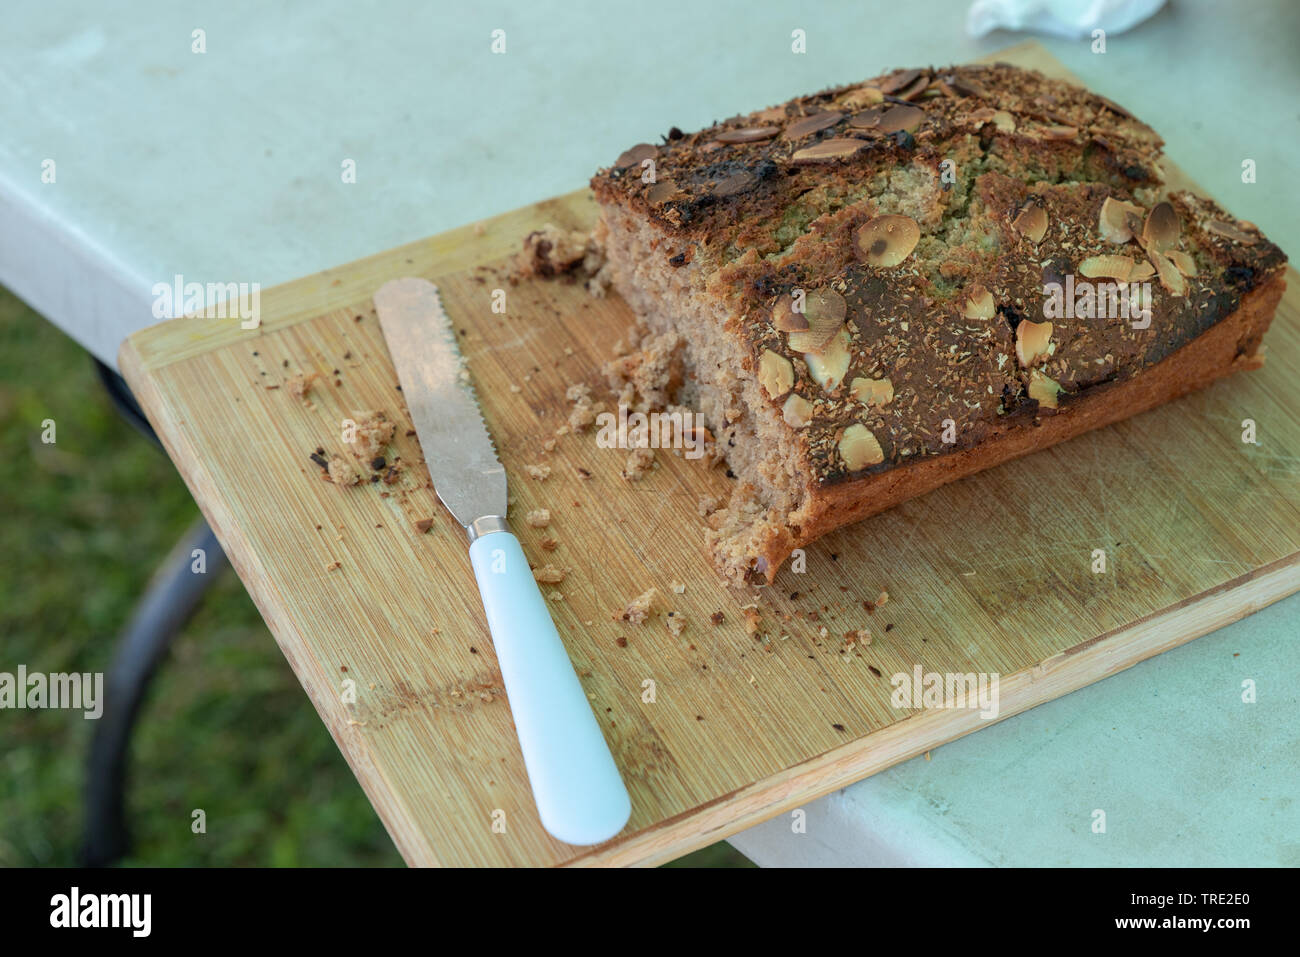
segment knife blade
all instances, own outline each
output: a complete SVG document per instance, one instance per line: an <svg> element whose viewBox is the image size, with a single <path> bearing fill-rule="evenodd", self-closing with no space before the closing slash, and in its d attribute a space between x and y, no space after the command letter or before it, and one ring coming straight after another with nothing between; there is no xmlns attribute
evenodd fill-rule
<svg viewBox="0 0 1300 957"><path fill-rule="evenodd" d="M415 277L386 282L373 296L383 331L438 497L462 526L470 527L476 518L507 515L507 481L484 420L450 321L443 308L437 288L432 283Z"/></svg>
<svg viewBox="0 0 1300 957"><path fill-rule="evenodd" d="M598 844L620 832L631 814L630 799L584 691L576 675L520 545L507 524L507 479L479 405L471 377L435 284L411 276L386 282L372 297L437 496L468 533L470 557L503 678L532 792L544 828L559 840L578 845Z"/></svg>

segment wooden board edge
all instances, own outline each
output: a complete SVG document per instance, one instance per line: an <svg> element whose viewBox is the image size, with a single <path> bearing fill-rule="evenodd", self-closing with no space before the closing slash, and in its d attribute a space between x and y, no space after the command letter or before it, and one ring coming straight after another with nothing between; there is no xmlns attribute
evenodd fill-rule
<svg viewBox="0 0 1300 957"><path fill-rule="evenodd" d="M689 811L619 842L602 846L566 862L562 866L656 866L713 843L954 740L1076 691L1238 620L1300 590L1300 554L1296 553L1108 634L1067 649L1034 666L1000 679L998 717L983 720L975 710L927 710Z"/></svg>
<svg viewBox="0 0 1300 957"><path fill-rule="evenodd" d="M202 462L183 434L173 424L173 417L164 415L165 404L133 341L125 341L118 352L119 369L186 485L291 668L405 861L411 865L438 866L437 852L406 808L393 801L393 788L379 789L372 783L383 776L382 770L370 757L366 735L352 732L338 720L337 698L330 675L311 667L315 659L300 630L282 610L288 606L275 595L273 586L250 543L216 494L205 494L214 484L203 467L184 467L181 462Z"/></svg>

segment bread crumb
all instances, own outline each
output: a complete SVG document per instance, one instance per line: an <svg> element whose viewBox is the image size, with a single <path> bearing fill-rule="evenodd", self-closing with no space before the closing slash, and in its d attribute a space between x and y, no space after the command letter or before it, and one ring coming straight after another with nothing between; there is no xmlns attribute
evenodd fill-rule
<svg viewBox="0 0 1300 957"><path fill-rule="evenodd" d="M523 248L516 257L514 265L514 276L521 279L537 277L548 278L572 272L582 267L587 256L590 238L586 233L575 230L566 230L547 222L541 229L529 233L523 240Z"/></svg>
<svg viewBox="0 0 1300 957"><path fill-rule="evenodd" d="M549 596L549 600L557 602L561 602L565 600L564 594L558 590L552 590Z"/></svg>
<svg viewBox="0 0 1300 957"><path fill-rule="evenodd" d="M889 595L887 591L882 589L875 603L877 608L883 607L889 600Z"/></svg>
<svg viewBox="0 0 1300 957"><path fill-rule="evenodd" d="M710 622L715 626L719 626L725 622L725 615L720 611L716 611L710 615Z"/></svg>
<svg viewBox="0 0 1300 957"><path fill-rule="evenodd" d="M705 496L698 501L697 506L697 512L699 516L703 518L718 510L721 505L720 498L713 496Z"/></svg>
<svg viewBox="0 0 1300 957"><path fill-rule="evenodd" d="M546 551L553 551L559 544L557 540L553 537L549 537L544 539L539 543L541 548Z"/></svg>
<svg viewBox="0 0 1300 957"><path fill-rule="evenodd" d="M608 263L602 262L586 282L585 287L594 298L604 298L608 289L612 284L612 271ZM584 261L584 271L590 271L589 263L591 259L591 254Z"/></svg>
<svg viewBox="0 0 1300 957"><path fill-rule="evenodd" d="M638 336L632 350L605 363L602 368L609 389L616 394L619 404L627 406L629 411L645 412L667 409L673 404L672 396L684 379L684 342L680 334L673 332L655 335L642 325L645 334Z"/></svg>
<svg viewBox="0 0 1300 957"><path fill-rule="evenodd" d="M549 438L543 442L543 451L550 452L554 451L558 444L555 438Z"/></svg>
<svg viewBox="0 0 1300 957"><path fill-rule="evenodd" d="M433 518L419 519L415 522L415 526L420 533L427 533L434 523L435 519Z"/></svg>
<svg viewBox="0 0 1300 957"><path fill-rule="evenodd" d="M341 562L336 560L326 565L325 567L327 571L332 571L341 568Z"/></svg>
<svg viewBox="0 0 1300 957"><path fill-rule="evenodd" d="M744 617L746 634L752 636L756 634L760 629L762 622L762 618L760 613L756 604L750 604L740 608Z"/></svg>
<svg viewBox="0 0 1300 957"><path fill-rule="evenodd" d="M319 377L318 373L312 372L293 376L285 382L285 387L289 394L299 399L303 399L311 390L315 382Z"/></svg>
<svg viewBox="0 0 1300 957"><path fill-rule="evenodd" d="M536 528L544 528L549 524L551 517L549 510L544 508L530 510L526 516L526 521L529 526Z"/></svg>
<svg viewBox="0 0 1300 957"><path fill-rule="evenodd" d="M566 390L566 398L573 406L568 417L567 424L570 430L577 433L581 433L595 421L600 408L592 401L590 387L583 383L576 383L569 386Z"/></svg>
<svg viewBox="0 0 1300 957"><path fill-rule="evenodd" d="M669 632L675 637L680 637L685 627L686 623L683 617L673 612L669 612L665 618L665 622Z"/></svg>
<svg viewBox="0 0 1300 957"><path fill-rule="evenodd" d="M528 465L526 469L530 477L539 481L544 481L549 478L551 471L550 466L544 465Z"/></svg>
<svg viewBox="0 0 1300 957"><path fill-rule="evenodd" d="M547 564L534 570L533 574L536 581L540 583L553 584L558 584L564 580L566 572L550 564Z"/></svg>
<svg viewBox="0 0 1300 957"><path fill-rule="evenodd" d="M378 410L365 412L352 412L352 418L355 424L355 429L349 444L355 454L365 461L373 460L391 441L395 432L395 425L387 420L384 413Z"/></svg>
<svg viewBox="0 0 1300 957"><path fill-rule="evenodd" d="M626 648L628 645L628 639L623 636L618 636L615 641L616 645L621 648Z"/></svg>
<svg viewBox="0 0 1300 957"><path fill-rule="evenodd" d="M867 630L861 629L854 631L848 631L844 633L843 640L842 652L847 653L853 651L858 645L867 646L871 644L872 640L871 633Z"/></svg>
<svg viewBox="0 0 1300 957"><path fill-rule="evenodd" d="M621 613L617 611L613 616L615 620L621 620L636 624L643 624L651 614L653 603L657 595L657 589L652 587L628 603Z"/></svg>
<svg viewBox="0 0 1300 957"><path fill-rule="evenodd" d="M652 467L655 456L654 450L650 448L637 448L631 450L628 455L625 467L622 473L623 478L629 481L636 481L642 478Z"/></svg>
<svg viewBox="0 0 1300 957"><path fill-rule="evenodd" d="M327 469L330 480L337 486L352 486L360 483L360 477L356 470L338 454L332 454L329 459Z"/></svg>
<svg viewBox="0 0 1300 957"><path fill-rule="evenodd" d="M686 590L686 584L676 581L672 581L669 585L674 594L683 594Z"/></svg>

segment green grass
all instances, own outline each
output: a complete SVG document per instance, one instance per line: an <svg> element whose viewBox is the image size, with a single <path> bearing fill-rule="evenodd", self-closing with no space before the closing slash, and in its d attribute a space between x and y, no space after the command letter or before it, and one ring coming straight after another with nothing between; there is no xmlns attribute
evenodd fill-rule
<svg viewBox="0 0 1300 957"><path fill-rule="evenodd" d="M136 846L127 864L177 866L396 866L403 862L233 572L222 574L173 646L152 687L133 741L129 805ZM106 672L117 634L156 567L199 512L168 459L121 420L108 401L83 350L7 292L0 288L0 515L0 671ZM76 711L0 710L0 866L76 865L82 826L83 759L93 726ZM717 843L675 863L688 866L745 866L748 862L727 845ZM203 809L207 833L191 833L192 811ZM42 422L55 421L56 443L41 442Z"/></svg>

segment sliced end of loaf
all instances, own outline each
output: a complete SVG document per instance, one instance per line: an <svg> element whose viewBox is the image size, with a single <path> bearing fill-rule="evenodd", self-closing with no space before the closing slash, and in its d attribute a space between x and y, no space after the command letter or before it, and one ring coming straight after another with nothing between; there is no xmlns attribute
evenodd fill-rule
<svg viewBox="0 0 1300 957"><path fill-rule="evenodd" d="M699 264L686 261L676 267L664 253L665 233L649 221L613 204L603 206L597 237L605 249L614 284L647 328L638 357L613 361L607 369L613 384L631 404L669 406L681 403L699 410L716 441L717 448L737 482L729 502L709 514L708 544L716 565L732 583L765 582L795 546L787 518L798 513L808 499L797 436L781 420L778 411L762 398L741 340L727 329L732 318L723 302L706 290Z"/></svg>

